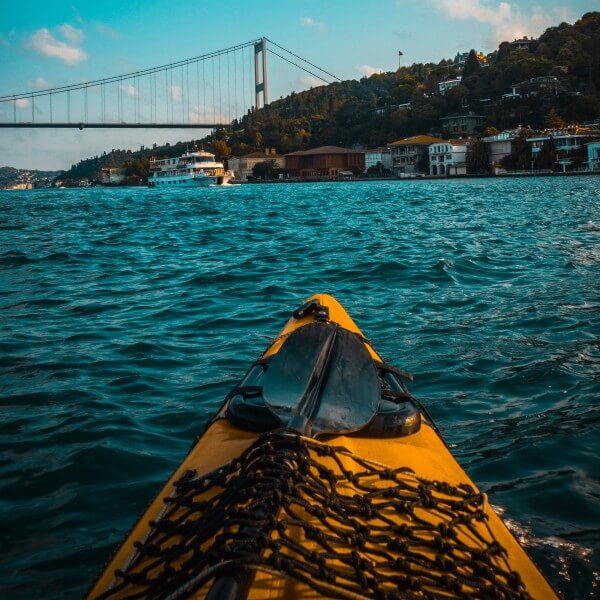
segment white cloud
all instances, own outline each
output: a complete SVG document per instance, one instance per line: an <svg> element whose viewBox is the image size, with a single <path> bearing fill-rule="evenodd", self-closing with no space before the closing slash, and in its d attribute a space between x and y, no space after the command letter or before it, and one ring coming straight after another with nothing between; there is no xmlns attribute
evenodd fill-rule
<svg viewBox="0 0 600 600"><path fill-rule="evenodd" d="M310 27L315 28L321 30L325 30L325 25L323 22L317 21L311 17L303 17L301 20L301 24L307 27Z"/></svg>
<svg viewBox="0 0 600 600"><path fill-rule="evenodd" d="M556 7L549 9L534 5L528 14L524 13L517 4L505 1L497 2L486 0L430 0L431 4L452 19L461 20L471 20L490 25L495 29L491 42L495 45L503 41L510 41L526 36L538 36L548 27L558 22L568 20L572 21L575 17L568 8Z"/></svg>
<svg viewBox="0 0 600 600"><path fill-rule="evenodd" d="M176 85L172 85L171 87L170 85L170 95L172 100L176 102L180 102L182 98L182 90L181 86Z"/></svg>
<svg viewBox="0 0 600 600"><path fill-rule="evenodd" d="M116 39L120 37L120 32L101 22L97 22L95 26L96 31L102 35L111 39Z"/></svg>
<svg viewBox="0 0 600 600"><path fill-rule="evenodd" d="M383 72L383 69L366 64L360 66L356 66L356 70L368 77L369 77L374 74L379 74Z"/></svg>
<svg viewBox="0 0 600 600"><path fill-rule="evenodd" d="M434 4L452 18L463 20L473 19L480 22L496 24L510 18L513 7L507 2L501 2L497 5L492 7L482 4L482 0L436 0Z"/></svg>
<svg viewBox="0 0 600 600"><path fill-rule="evenodd" d="M47 80L45 80L42 76L38 76L34 80L29 82L30 87L31 87L38 90L43 89L50 87L50 85Z"/></svg>
<svg viewBox="0 0 600 600"><path fill-rule="evenodd" d="M128 85L120 85L120 89L127 95L131 97L134 97L139 95L139 90L134 86L130 84L126 84Z"/></svg>
<svg viewBox="0 0 600 600"><path fill-rule="evenodd" d="M190 119L192 123L204 123L208 122L225 123L229 122L231 119L224 114L219 112L215 107L207 105L198 105L190 108Z"/></svg>
<svg viewBox="0 0 600 600"><path fill-rule="evenodd" d="M88 55L82 48L78 47L83 39L83 35L81 31L68 25L62 25L57 29L67 41L59 40L45 27L34 32L30 39L30 46L37 52L42 55L58 59L68 64L73 65L87 59Z"/></svg>
<svg viewBox="0 0 600 600"><path fill-rule="evenodd" d="M15 104L17 108L28 108L30 105L30 100L25 98L19 98L14 101L14 105Z"/></svg>
<svg viewBox="0 0 600 600"><path fill-rule="evenodd" d="M319 87L325 85L323 81L315 77L311 76L302 76L299 81L302 86L307 87L313 87L311 88Z"/></svg>
<svg viewBox="0 0 600 600"><path fill-rule="evenodd" d="M64 24L57 27L57 29L66 40L75 46L79 46L82 44L84 36L83 31L72 26L68 24Z"/></svg>

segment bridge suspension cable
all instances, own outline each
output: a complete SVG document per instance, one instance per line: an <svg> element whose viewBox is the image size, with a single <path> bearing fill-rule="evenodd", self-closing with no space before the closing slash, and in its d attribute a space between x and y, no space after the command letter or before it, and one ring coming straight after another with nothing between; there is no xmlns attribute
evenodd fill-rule
<svg viewBox="0 0 600 600"><path fill-rule="evenodd" d="M273 41L264 37L219 50L153 67L114 76L40 90L0 96L0 127L62 128L66 127L93 128L215 128L229 125L243 117L246 113L268 103L267 41L270 45L268 53L328 84L334 80L341 81L337 76Z"/></svg>

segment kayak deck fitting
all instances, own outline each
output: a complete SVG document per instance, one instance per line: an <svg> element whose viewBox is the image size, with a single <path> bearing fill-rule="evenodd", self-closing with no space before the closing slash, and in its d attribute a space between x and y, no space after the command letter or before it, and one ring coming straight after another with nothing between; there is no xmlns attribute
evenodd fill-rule
<svg viewBox="0 0 600 600"><path fill-rule="evenodd" d="M161 492L129 534L91 590L89 598L204 598L215 599L320 598L557 598L555 592L451 454L424 408L412 397L404 382L410 374L386 365L342 307L329 295L316 295L296 311L277 338L226 398L224 405Z"/></svg>

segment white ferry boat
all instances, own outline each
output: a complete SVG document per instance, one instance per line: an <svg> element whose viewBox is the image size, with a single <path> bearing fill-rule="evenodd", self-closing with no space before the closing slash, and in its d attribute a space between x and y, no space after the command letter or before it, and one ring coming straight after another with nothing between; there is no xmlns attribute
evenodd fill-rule
<svg viewBox="0 0 600 600"><path fill-rule="evenodd" d="M181 157L155 160L150 160L148 183L148 187L164 187L173 186L196 187L204 187L212 185L224 185L234 178L234 171L226 171L222 162L215 162L215 155L204 151L196 150L184 153Z"/></svg>

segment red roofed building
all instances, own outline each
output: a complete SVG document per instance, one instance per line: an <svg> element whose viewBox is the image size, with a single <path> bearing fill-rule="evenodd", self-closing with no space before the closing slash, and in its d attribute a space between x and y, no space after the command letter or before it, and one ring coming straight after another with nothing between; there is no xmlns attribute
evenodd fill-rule
<svg viewBox="0 0 600 600"><path fill-rule="evenodd" d="M298 178L333 178L344 177L351 173L362 173L365 168L365 155L363 151L333 146L324 146L309 150L293 152L285 155L285 165L289 177Z"/></svg>
<svg viewBox="0 0 600 600"><path fill-rule="evenodd" d="M391 152L393 163L393 173L398 176L416 174L429 174L429 146L432 144L440 144L445 143L445 140L427 135L416 135L392 143L387 146Z"/></svg>

